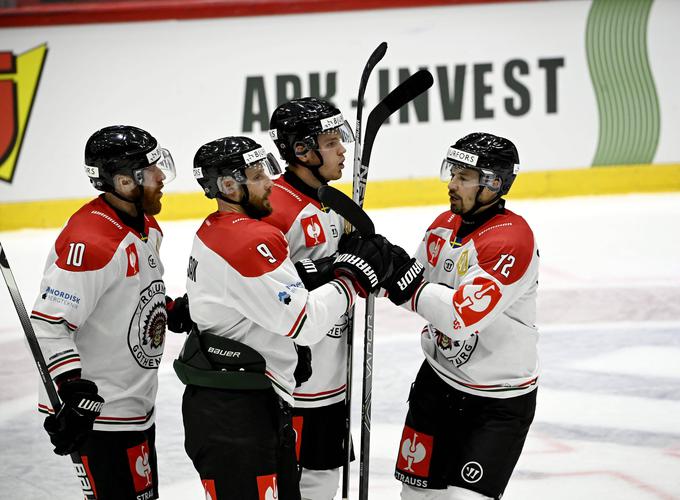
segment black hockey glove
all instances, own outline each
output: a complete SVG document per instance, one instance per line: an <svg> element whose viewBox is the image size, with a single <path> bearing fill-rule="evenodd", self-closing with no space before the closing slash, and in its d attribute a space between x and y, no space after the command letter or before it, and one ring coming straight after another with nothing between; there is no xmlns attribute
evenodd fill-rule
<svg viewBox="0 0 680 500"><path fill-rule="evenodd" d="M167 326L170 331L177 333L190 333L193 324L189 313L189 306L187 293L173 300L166 295Z"/></svg>
<svg viewBox="0 0 680 500"><path fill-rule="evenodd" d="M391 250L394 269L393 273L386 279L382 286L387 291L389 299L396 305L400 305L409 300L423 280L424 267L414 258L411 258L405 250L397 245L393 245Z"/></svg>
<svg viewBox="0 0 680 500"><path fill-rule="evenodd" d="M298 359L296 367L294 371L294 376L296 383L296 387L301 386L304 382L308 381L312 374L312 357L311 350L308 346L296 345Z"/></svg>
<svg viewBox="0 0 680 500"><path fill-rule="evenodd" d="M336 257L330 256L316 260L302 259L295 263L296 270L307 290L311 291L329 282L334 278L333 269L333 263Z"/></svg>
<svg viewBox="0 0 680 500"><path fill-rule="evenodd" d="M333 264L334 274L338 276L346 276L351 279L359 295L364 298L370 293L376 290L392 270L391 255L391 245L387 239L378 234L368 237L362 237L356 232L340 240L339 253Z"/></svg>
<svg viewBox="0 0 680 500"><path fill-rule="evenodd" d="M85 441L93 427L94 421L100 414L105 400L98 393L98 388L94 382L84 379L75 379L63 382L59 388L58 393L63 403L57 414L47 416L44 422L44 427L50 437L51 442L55 447L54 452L59 455L67 455L79 449Z"/></svg>

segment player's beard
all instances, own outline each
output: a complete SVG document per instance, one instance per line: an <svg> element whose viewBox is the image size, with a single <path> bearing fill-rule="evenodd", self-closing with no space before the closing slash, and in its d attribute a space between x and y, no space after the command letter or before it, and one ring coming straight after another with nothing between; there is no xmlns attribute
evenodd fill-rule
<svg viewBox="0 0 680 500"><path fill-rule="evenodd" d="M268 198L269 194L264 197L256 198L254 201L251 196L248 201L248 202L243 205L243 208L248 216L254 219L260 219L266 217L272 213L272 208L269 202Z"/></svg>
<svg viewBox="0 0 680 500"><path fill-rule="evenodd" d="M162 193L161 191L162 187L152 189L150 188L143 188L142 204L141 204L143 212L148 215L156 215L160 213L162 206L161 199Z"/></svg>

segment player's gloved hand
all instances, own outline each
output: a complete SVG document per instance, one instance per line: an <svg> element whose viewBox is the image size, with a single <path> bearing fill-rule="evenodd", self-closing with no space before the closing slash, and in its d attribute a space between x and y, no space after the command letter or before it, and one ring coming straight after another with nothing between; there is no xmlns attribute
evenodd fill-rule
<svg viewBox="0 0 680 500"><path fill-rule="evenodd" d="M339 246L339 253L333 264L333 268L335 276L345 276L351 279L359 295L364 298L370 293L377 289L382 282L392 272L391 245L387 239L380 235L375 235L367 237L362 237L355 232L350 235L341 239Z"/></svg>
<svg viewBox="0 0 680 500"><path fill-rule="evenodd" d="M186 333L190 332L193 324L189 313L189 304L187 294L186 294L173 300L166 295L167 326L170 331L177 333Z"/></svg>
<svg viewBox="0 0 680 500"><path fill-rule="evenodd" d="M296 270L307 290L311 291L327 283L332 280L334 276L333 271L333 263L336 257L331 256L313 260L305 258L295 263Z"/></svg>
<svg viewBox="0 0 680 500"><path fill-rule="evenodd" d="M296 387L298 387L307 381L308 381L312 374L312 357L311 350L308 346L296 345L298 359L296 367L294 371L294 376L296 383Z"/></svg>
<svg viewBox="0 0 680 500"><path fill-rule="evenodd" d="M382 286L387 292L387 296L395 305L400 305L409 300L423 280L424 267L415 258L411 258L405 250L397 245L392 245L391 251L394 270L390 276L385 281Z"/></svg>
<svg viewBox="0 0 680 500"><path fill-rule="evenodd" d="M93 426L95 420L100 414L105 400L98 393L98 388L94 382L84 379L74 379L63 382L57 391L63 403L57 414L47 416L44 422L44 427L50 437L51 442L55 447L54 452L59 455L67 455L79 449L85 441Z"/></svg>

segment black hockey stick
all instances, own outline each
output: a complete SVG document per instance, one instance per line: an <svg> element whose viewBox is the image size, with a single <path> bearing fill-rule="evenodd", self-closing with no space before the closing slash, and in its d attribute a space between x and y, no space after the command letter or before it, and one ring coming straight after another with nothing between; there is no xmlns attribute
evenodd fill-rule
<svg viewBox="0 0 680 500"><path fill-rule="evenodd" d="M50 402L56 414L61 406L61 402L48 371L48 369L22 299L20 293L1 243L0 244L0 268L21 323L28 343ZM72 452L70 456L83 493L85 500L97 500L79 452Z"/></svg>
<svg viewBox="0 0 680 500"><path fill-rule="evenodd" d="M343 192L329 185L322 185L318 190L318 196L325 206L329 207L344 218L348 222L363 236L370 236L375 234L375 227L373 222L365 211Z"/></svg>
<svg viewBox="0 0 680 500"><path fill-rule="evenodd" d="M433 76L426 70L421 70L412 75L386 96L371 112L368 117L362 153L362 158L359 175L355 176L353 197L355 201L359 200L358 205L363 206L370 159L377 132L390 115L429 89L433 83ZM370 452L371 410L373 364L373 345L375 296L369 293L365 305L364 354L363 385L362 396L362 420L360 470L359 500L368 500Z"/></svg>
<svg viewBox="0 0 680 500"><path fill-rule="evenodd" d="M354 307L348 312L347 347L347 356L346 360L347 372L346 378L345 417L346 428L344 444L345 448L345 462L343 466L342 491L342 500L349 500L349 479L352 450L351 439L351 411L352 389L353 357L354 319ZM353 174L356 183L360 169L361 161L362 129L362 114L366 87L371 74L374 68L385 55L387 48L387 42L382 42L375 49L367 61L362 73L358 92L356 114L355 140Z"/></svg>

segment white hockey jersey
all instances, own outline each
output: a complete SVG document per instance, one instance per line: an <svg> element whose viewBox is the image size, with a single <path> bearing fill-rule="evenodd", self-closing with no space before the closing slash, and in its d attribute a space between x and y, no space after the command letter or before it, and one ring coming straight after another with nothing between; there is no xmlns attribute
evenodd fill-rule
<svg viewBox="0 0 680 500"><path fill-rule="evenodd" d="M297 363L297 355L294 343L307 346L318 342L352 305L356 294L349 280L335 279L311 292L305 289L288 254L288 245L281 231L267 223L236 212L215 212L207 218L197 232L190 257L187 282L187 290L192 318L201 332L223 336L243 343L256 350L265 358L267 375L279 395L290 404L294 404L293 391L295 387L294 370Z"/></svg>
<svg viewBox="0 0 680 500"><path fill-rule="evenodd" d="M430 322L422 332L421 344L427 360L438 375L448 384L461 391L486 397L507 398L525 394L536 389L539 371L537 348L538 333L535 324L537 283L539 258L532 231L524 219L505 208L464 238L456 237L462 222L460 217L448 211L440 215L429 228L415 256L425 267L425 281L403 307L415 311Z"/></svg>
<svg viewBox="0 0 680 500"><path fill-rule="evenodd" d="M291 261L296 262L305 258L314 260L334 254L337 250L339 240L344 228L344 219L334 211L322 206L318 200L302 192L288 180L290 173L276 180L270 199L274 212L264 220L279 228L284 234L288 243ZM294 390L295 406L300 407L322 407L345 400L346 380L346 361L347 351L346 332L348 324L347 315L343 315L318 343L311 346L312 356L312 377Z"/></svg>
<svg viewBox="0 0 680 500"><path fill-rule="evenodd" d="M124 224L113 209L100 197L84 206L71 217L57 239L47 259L40 291L31 314L32 323L52 378L74 369L82 369L82 378L94 381L105 401L101 414L95 421L94 430L113 431L145 430L154 423L154 405L157 389L157 371L163 352L167 318L165 307L165 286L162 278L163 268L158 255L163 234L154 218L147 215L145 222L145 236ZM54 412L41 385L39 411L45 413Z"/></svg>

